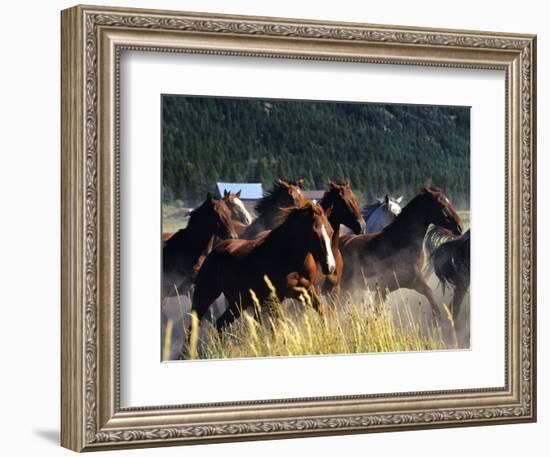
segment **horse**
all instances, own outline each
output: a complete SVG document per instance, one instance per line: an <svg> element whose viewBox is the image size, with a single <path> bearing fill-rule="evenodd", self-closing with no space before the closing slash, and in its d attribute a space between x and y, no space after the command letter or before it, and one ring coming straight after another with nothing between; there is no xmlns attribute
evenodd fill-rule
<svg viewBox="0 0 550 457"><path fill-rule="evenodd" d="M364 233L374 233L382 230L396 219L395 218L400 214L402 209L400 205L403 199L403 196L396 198L389 196L387 193L383 199L379 199L376 203L366 205L363 210L363 216L366 224Z"/></svg>
<svg viewBox="0 0 550 457"><path fill-rule="evenodd" d="M242 238L247 239L253 239L262 232L272 229L279 221L284 213L283 209L301 205L305 200L303 193L303 179L296 181L286 181L279 178L274 184L273 190L265 193L256 205L255 210L258 216L251 225L246 228L242 234Z"/></svg>
<svg viewBox="0 0 550 457"><path fill-rule="evenodd" d="M315 290L314 283L317 272L317 263L321 266L323 273L329 275L334 273L336 266L330 243L333 230L321 206L307 201L300 206L284 209L280 224L270 231L253 240L227 240L216 246L206 259L196 278L192 304L192 308L200 322L213 302L223 293L229 302L227 310L217 319L216 326L219 331L239 317L242 311L253 305L255 318L261 322L260 308L272 299L274 292L279 301L289 298L299 298L305 289L309 294L313 306L320 314L324 314L324 307ZM266 282L266 278L270 280L273 290Z"/></svg>
<svg viewBox="0 0 550 457"><path fill-rule="evenodd" d="M236 239L237 235L233 227L229 210L223 200L214 198L209 192L204 202L197 208L191 212L187 227L178 231L165 242L162 253L163 275L163 298L175 295L175 286L180 294L188 292L194 276L199 269L207 254L211 251L215 236L225 239Z"/></svg>
<svg viewBox="0 0 550 457"><path fill-rule="evenodd" d="M444 293L447 286L453 289L453 296L451 304L453 318L458 324L458 317L463 300L470 285L470 230L466 231L462 236L457 236L447 230L438 227L434 227L428 231L425 242L426 248L429 254L429 258L430 264L434 271L443 288Z"/></svg>
<svg viewBox="0 0 550 457"><path fill-rule="evenodd" d="M403 288L413 289L426 297L430 303L434 317L440 322L440 311L435 299L433 292L422 273L424 262L424 238L431 223L449 230L458 237L462 232L463 226L460 218L446 195L439 188L431 187L422 189L403 209L393 222L380 232L358 235L347 235L342 238L340 247L346 266L343 277L343 285L346 290L358 285L366 287L377 285L376 304L384 302L388 292Z"/></svg>
<svg viewBox="0 0 550 457"><path fill-rule="evenodd" d="M357 199L351 188L348 178L342 181L332 180L328 180L329 188L323 196L319 203L323 209L333 230L333 234L331 238L331 247L335 259L336 269L334 273L330 275L326 275L319 273L316 283L321 289L323 293L335 294L339 293L341 279L344 267L344 262L339 247L341 234L340 233L340 226L343 225L356 234L362 233L365 224L359 208L359 204Z"/></svg>

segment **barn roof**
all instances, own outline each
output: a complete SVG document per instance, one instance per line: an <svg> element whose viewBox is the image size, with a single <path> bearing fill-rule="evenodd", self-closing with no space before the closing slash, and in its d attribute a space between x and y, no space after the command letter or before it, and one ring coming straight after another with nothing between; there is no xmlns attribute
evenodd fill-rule
<svg viewBox="0 0 550 457"><path fill-rule="evenodd" d="M217 189L220 196L224 195L223 194L224 190L230 191L233 193L237 193L241 189L241 199L258 199L262 198L263 194L263 189L261 183L241 183L221 182L217 182Z"/></svg>

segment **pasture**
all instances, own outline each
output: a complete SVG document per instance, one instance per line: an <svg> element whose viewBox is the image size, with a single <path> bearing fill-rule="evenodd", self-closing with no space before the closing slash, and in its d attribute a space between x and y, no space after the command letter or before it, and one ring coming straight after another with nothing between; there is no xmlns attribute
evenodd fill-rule
<svg viewBox="0 0 550 457"><path fill-rule="evenodd" d="M162 331L161 340L163 360L173 360L181 358L183 348L185 355L203 359L293 356L439 350L468 348L470 344L470 297L467 293L457 322L453 321L448 309L451 297L450 291L444 293L434 274L430 273L428 281L441 305L443 320L439 325L432 317L431 310L426 298L412 290L400 289L389 294L387 300L377 310L374 303L374 294L367 292L336 298L322 297L326 307L326 315L320 316L310 305L307 294L303 294L301 299L274 303L279 315L273 319L265 309L261 324L254 319L252 310L244 311L242 317L220 334L212 324L223 312L225 305L223 297L217 300L199 329L193 323L189 296L178 296L166 298L162 305ZM163 205L163 231L173 231L185 227L188 219L177 205ZM470 211L459 211L466 231L470 226ZM192 329L191 348L187 347L185 335L188 328Z"/></svg>

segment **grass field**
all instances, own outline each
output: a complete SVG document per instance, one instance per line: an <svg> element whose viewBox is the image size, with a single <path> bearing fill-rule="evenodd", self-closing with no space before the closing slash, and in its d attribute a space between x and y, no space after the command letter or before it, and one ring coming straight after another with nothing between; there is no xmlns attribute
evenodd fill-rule
<svg viewBox="0 0 550 457"><path fill-rule="evenodd" d="M442 301L443 322L437 323L424 299L413 291L399 290L389 295L386 303L377 309L374 304L373 294L365 293L362 298L348 296L336 299L325 299L326 310L322 316L312 308L306 291L298 301L287 300L283 303L273 302L268 308L276 310L275 317L267 308L262 311L262 323L253 318L253 310L248 310L228 328L219 334L209 322L203 322L199 330L196 319L190 315L189 302L182 298L177 298L179 308L188 318L166 321L163 336L163 360L178 359L182 348L186 358L215 359L284 356L423 351L464 348L469 346L469 327L466 339L456 327L446 304ZM191 327L191 345L187 349L184 334ZM460 318L463 323L469 320L469 310Z"/></svg>

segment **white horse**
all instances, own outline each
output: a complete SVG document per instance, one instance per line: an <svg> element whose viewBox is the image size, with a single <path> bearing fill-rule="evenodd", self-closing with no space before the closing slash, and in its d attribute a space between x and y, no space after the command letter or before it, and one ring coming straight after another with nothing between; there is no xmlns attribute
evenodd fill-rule
<svg viewBox="0 0 550 457"><path fill-rule="evenodd" d="M379 200L374 204L366 205L363 211L363 216L366 224L365 227L365 233L373 233L381 231L387 226L394 221L396 217L400 214L401 210L400 204L403 200L403 196L396 198L390 196L386 194L384 198Z"/></svg>

